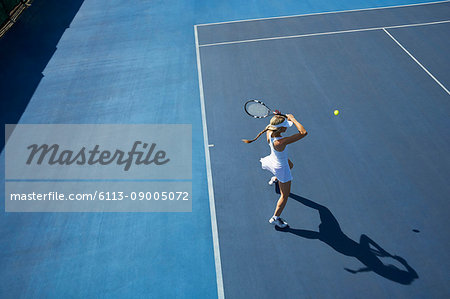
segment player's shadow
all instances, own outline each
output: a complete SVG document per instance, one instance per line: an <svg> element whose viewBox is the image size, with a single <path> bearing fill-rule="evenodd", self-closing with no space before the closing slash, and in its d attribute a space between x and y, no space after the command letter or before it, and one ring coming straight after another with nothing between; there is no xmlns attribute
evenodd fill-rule
<svg viewBox="0 0 450 299"><path fill-rule="evenodd" d="M319 212L321 223L319 226L319 231L314 231L290 228L280 229L276 228L279 231L291 233L304 238L313 239L317 239L327 244L339 253L356 258L366 266L356 270L345 268L345 270L351 273L356 274L360 272L367 272L372 271L392 281L406 285L411 284L413 280L419 277L415 270L400 256L392 255L386 251L374 241L364 234L360 238L359 243L351 239L343 233L337 220L328 208L298 195L291 193L289 197ZM399 262L405 269L401 269L391 264L386 265L380 259L380 257L389 257ZM280 192L276 185L276 193Z"/></svg>

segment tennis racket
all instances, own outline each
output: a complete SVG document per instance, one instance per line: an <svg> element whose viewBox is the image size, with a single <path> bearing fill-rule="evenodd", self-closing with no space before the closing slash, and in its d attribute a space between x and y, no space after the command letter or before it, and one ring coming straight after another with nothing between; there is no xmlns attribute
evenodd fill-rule
<svg viewBox="0 0 450 299"><path fill-rule="evenodd" d="M253 99L246 102L244 106L244 109L247 114L255 118L264 118L270 115L280 115L286 117L286 115L282 114L277 110L272 110L268 107L262 102L258 100Z"/></svg>

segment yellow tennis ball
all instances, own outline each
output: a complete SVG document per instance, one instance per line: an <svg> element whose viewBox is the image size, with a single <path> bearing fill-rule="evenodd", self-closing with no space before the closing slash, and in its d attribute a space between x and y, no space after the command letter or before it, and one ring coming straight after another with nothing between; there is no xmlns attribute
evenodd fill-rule
<svg viewBox="0 0 450 299"><path fill-rule="evenodd" d="M337 115L335 116L339 115L340 111L339 113L339 110L334 110L334 115Z"/></svg>

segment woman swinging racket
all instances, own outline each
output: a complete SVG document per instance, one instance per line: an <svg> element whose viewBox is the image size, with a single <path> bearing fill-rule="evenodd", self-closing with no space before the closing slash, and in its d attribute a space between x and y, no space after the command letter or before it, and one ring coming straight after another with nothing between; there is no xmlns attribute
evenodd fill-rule
<svg viewBox="0 0 450 299"><path fill-rule="evenodd" d="M258 139L262 134L266 132L267 141L269 144L271 150L271 154L261 159L262 168L271 171L274 176L269 182L270 186L274 182L278 182L281 196L278 201L273 217L269 219L269 222L281 228L284 228L288 225L280 216L287 202L288 197L290 193L291 183L292 177L290 169L293 167L293 163L288 159L288 154L287 145L295 142L301 139L307 135L305 128L296 120L292 114L287 114L286 116L278 115L273 116L269 125L252 140L242 140L246 143L250 143ZM288 137L282 137L280 133L283 133L294 124L298 130L298 133Z"/></svg>

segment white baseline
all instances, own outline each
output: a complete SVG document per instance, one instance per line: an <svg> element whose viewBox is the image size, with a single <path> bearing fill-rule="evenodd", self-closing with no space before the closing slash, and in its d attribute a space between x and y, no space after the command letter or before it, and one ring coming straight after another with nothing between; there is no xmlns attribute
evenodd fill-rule
<svg viewBox="0 0 450 299"><path fill-rule="evenodd" d="M339 11L334 11L315 13L304 14L284 16L269 17L265 18L260 18L240 20L229 21L210 23L200 24L195 25L197 26L204 26L217 25L234 23L249 22L265 20L279 19L299 17L319 15L330 14L336 14L354 12L363 11L380 10L394 8L410 7L415 6L420 6L436 4L442 3L449 2L450 0L446 0L442 1L428 2L404 5L390 6L380 7L368 8L358 9Z"/></svg>

